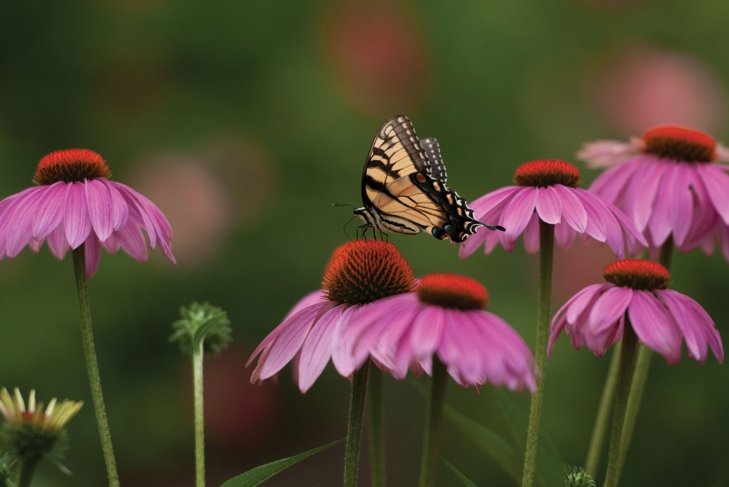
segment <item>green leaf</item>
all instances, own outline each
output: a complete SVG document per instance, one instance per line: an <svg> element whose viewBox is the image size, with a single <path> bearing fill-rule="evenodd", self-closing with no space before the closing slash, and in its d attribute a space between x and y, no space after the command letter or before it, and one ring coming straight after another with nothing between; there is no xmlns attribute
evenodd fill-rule
<svg viewBox="0 0 729 487"><path fill-rule="evenodd" d="M230 479L224 482L220 487L252 487L257 486L284 470L307 458L320 452L326 450L343 441L343 438L307 451L294 456L274 461L254 468L244 473Z"/></svg>
<svg viewBox="0 0 729 487"><path fill-rule="evenodd" d="M470 438L510 475L514 480L519 481L521 477L521 471L522 465L520 456L510 444L495 432L454 409L446 404L445 411L446 418Z"/></svg>
<svg viewBox="0 0 729 487"><path fill-rule="evenodd" d="M542 424L539 441L539 449L537 454L536 479L537 485L547 487L562 485L564 481L563 474L564 462L555 444L546 433ZM528 410L524 408L513 399L512 395L505 390L493 390L501 412L513 435L512 442L519 453L518 461L522 463L524 446L528 424ZM519 469L519 480L521 475L521 463Z"/></svg>
<svg viewBox="0 0 729 487"><path fill-rule="evenodd" d="M456 467L451 463L441 456L440 459L454 474L466 487L477 487L476 484L469 479Z"/></svg>

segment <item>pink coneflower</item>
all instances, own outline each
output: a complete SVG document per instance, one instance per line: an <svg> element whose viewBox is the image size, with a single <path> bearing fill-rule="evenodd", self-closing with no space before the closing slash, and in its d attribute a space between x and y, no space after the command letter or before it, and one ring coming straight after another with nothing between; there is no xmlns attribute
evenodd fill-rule
<svg viewBox="0 0 729 487"><path fill-rule="evenodd" d="M484 310L488 299L487 291L480 283L464 276L448 274L431 274L422 278L416 291L387 298L360 312L351 330L354 359L359 362L370 355L396 378L403 379L410 368L431 374L434 359L445 365L450 376L461 386L478 386L488 382L498 386L504 385L511 389L526 388L533 392L536 386L533 357L524 341L502 318Z"/></svg>
<svg viewBox="0 0 729 487"><path fill-rule="evenodd" d="M53 152L42 158L37 167L33 180L37 185L0 201L0 258L17 256L26 245L37 252L45 241L53 255L62 260L68 250L85 246L86 272L88 278L94 274L99 264L101 246L113 253L121 249L138 261L147 260L147 246L142 232L146 233L149 246L155 248L158 244L162 251L171 261L176 262L171 250L172 231L164 214L149 200L128 186L109 180L111 173L104 159L96 152L86 149L67 149Z"/></svg>
<svg viewBox="0 0 729 487"><path fill-rule="evenodd" d="M517 168L514 178L516 185L502 188L476 199L471 205L476 219L505 227L505 232L478 231L460 246L460 257L468 257L483 244L485 253L490 253L499 243L508 251L512 250L519 236L523 233L525 249L531 253L539 251L539 221L554 225L555 241L562 247L568 247L578 234L608 245L615 254L621 257L635 252L646 243L626 217L611 204L578 187L581 175L575 166L567 162L556 160L540 160L526 163Z"/></svg>
<svg viewBox="0 0 729 487"><path fill-rule="evenodd" d="M288 362L293 361L299 387L302 392L306 392L319 376L331 358L337 371L344 377L349 377L367 359L355 360L348 352L349 348L345 332L356 318L358 313L372 306L382 298L410 291L415 285L414 275L409 265L393 244L379 241L353 241L343 245L334 251L325 271L322 284L322 290L308 295L299 302L279 326L274 329L258 346L249 359L248 365L258 358L258 363L250 378L252 382L265 380L277 374Z"/></svg>
<svg viewBox="0 0 729 487"><path fill-rule="evenodd" d="M578 349L585 346L596 355L602 356L610 346L622 337L626 324L632 328L641 343L662 355L672 365L680 360L682 341L686 343L689 357L700 362L705 361L709 347L719 362L723 361L724 354L720 336L711 318L699 304L689 297L666 287L670 278L668 270L660 264L647 260L627 259L617 261L605 267L604 274L607 283L588 286L576 294L561 307L552 320L549 346L550 352L561 332L566 329L574 347Z"/></svg>
<svg viewBox="0 0 729 487"><path fill-rule="evenodd" d="M622 209L648 241L652 248L660 247L671 237L678 248L685 251L701 245L707 252L711 251L713 233L715 233L725 255L729 260L729 239L724 238L724 230L729 223L729 177L720 163L729 161L729 150L719 144L710 136L700 131L673 126L661 126L646 131L643 135L628 142L600 141L585 144L577 156L592 167L610 167L593 182L590 190Z"/></svg>

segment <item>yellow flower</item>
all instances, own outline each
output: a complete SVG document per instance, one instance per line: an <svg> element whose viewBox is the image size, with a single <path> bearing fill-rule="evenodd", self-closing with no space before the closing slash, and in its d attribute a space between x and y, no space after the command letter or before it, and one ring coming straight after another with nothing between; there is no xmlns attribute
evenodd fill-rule
<svg viewBox="0 0 729 487"><path fill-rule="evenodd" d="M35 390L31 390L28 396L27 406L18 388L15 388L12 396L5 387L0 392L0 412L10 425L25 426L53 433L59 432L76 415L83 405L83 401L76 401L64 400L59 402L54 397L46 406L41 402L36 403Z"/></svg>

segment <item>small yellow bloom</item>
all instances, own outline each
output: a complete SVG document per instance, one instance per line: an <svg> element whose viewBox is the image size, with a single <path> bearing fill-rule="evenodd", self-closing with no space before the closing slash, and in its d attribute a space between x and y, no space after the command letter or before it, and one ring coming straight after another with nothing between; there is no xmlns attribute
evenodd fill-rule
<svg viewBox="0 0 729 487"><path fill-rule="evenodd" d="M76 401L64 400L59 403L55 397L46 406L41 402L36 402L35 390L31 390L28 397L27 406L18 388L15 388L12 396L5 387L0 392L0 412L10 425L27 426L52 433L62 430L69 421L76 415L83 405L83 401Z"/></svg>

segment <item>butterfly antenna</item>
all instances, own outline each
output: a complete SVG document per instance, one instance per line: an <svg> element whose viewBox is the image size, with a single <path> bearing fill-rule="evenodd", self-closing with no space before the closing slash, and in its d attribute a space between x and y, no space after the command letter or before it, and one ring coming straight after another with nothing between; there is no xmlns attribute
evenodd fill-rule
<svg viewBox="0 0 729 487"><path fill-rule="evenodd" d="M351 204L346 203L342 203L335 202L331 203L331 206L336 207L345 207L356 208L356 206Z"/></svg>

